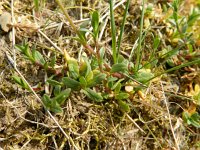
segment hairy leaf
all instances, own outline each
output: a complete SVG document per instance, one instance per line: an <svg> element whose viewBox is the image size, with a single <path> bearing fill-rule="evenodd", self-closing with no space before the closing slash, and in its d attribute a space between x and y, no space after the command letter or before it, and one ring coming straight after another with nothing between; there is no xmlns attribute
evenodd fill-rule
<svg viewBox="0 0 200 150"><path fill-rule="evenodd" d="M106 77L106 74L100 72L98 73L94 74L96 73L94 73L93 79L89 80L88 83L87 87L91 87L96 86L96 85L101 83Z"/></svg>
<svg viewBox="0 0 200 150"><path fill-rule="evenodd" d="M67 89L66 89L61 92L55 97L51 100L56 101L57 101L58 104L62 104L69 96L71 92L71 89L69 88Z"/></svg>
<svg viewBox="0 0 200 150"><path fill-rule="evenodd" d="M112 73L117 72L121 72L126 73L124 72L128 71L128 68L127 64L123 63L117 63L119 64L114 64L112 67L110 72Z"/></svg>
<svg viewBox="0 0 200 150"><path fill-rule="evenodd" d="M79 90L80 89L80 85L82 85L77 81L69 77L63 77L62 79L63 83L68 87L66 88L70 88L74 90Z"/></svg>
<svg viewBox="0 0 200 150"><path fill-rule="evenodd" d="M86 88L84 91L83 89L81 90L88 98L97 102L102 102L103 101L103 97L95 91L90 89L91 88Z"/></svg>
<svg viewBox="0 0 200 150"><path fill-rule="evenodd" d="M130 112L130 108L128 104L120 99L117 100L119 107L120 107L122 111L126 112Z"/></svg>

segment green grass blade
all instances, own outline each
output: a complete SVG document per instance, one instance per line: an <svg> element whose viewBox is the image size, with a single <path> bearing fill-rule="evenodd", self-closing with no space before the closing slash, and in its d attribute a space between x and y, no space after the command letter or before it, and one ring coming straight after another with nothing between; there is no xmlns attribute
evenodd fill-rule
<svg viewBox="0 0 200 150"><path fill-rule="evenodd" d="M144 16L144 0L142 2L142 11L140 25L140 32L139 39L139 43L138 47L136 51L136 59L135 72L137 72L139 68L141 55L142 55L141 51L142 37L143 31L142 33L143 28Z"/></svg>
<svg viewBox="0 0 200 150"><path fill-rule="evenodd" d="M109 4L110 2L110 12L111 26L112 41L112 52L114 64L116 64L118 62L117 57L116 41L116 30L114 16L114 15L113 0L110 0Z"/></svg>
<svg viewBox="0 0 200 150"><path fill-rule="evenodd" d="M37 12L39 11L39 0L34 0L34 5L36 13Z"/></svg>
<svg viewBox="0 0 200 150"><path fill-rule="evenodd" d="M118 61L119 51L120 53L120 47L122 39L122 38L124 31L125 23L128 10L130 2L130 0L127 0L126 6L123 18L122 24L120 30L120 34L118 44L117 54L116 55Z"/></svg>
<svg viewBox="0 0 200 150"><path fill-rule="evenodd" d="M200 59L199 59L189 62L186 63L178 66L176 66L172 68L162 72L159 74L158 74L151 78L147 81L145 82L147 82L153 79L166 73L167 73L180 69L184 67L190 66L196 64L194 65L200 64Z"/></svg>

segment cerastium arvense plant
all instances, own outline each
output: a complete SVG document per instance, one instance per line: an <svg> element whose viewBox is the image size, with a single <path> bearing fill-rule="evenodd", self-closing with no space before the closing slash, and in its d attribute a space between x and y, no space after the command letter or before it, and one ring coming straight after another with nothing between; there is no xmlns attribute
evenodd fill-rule
<svg viewBox="0 0 200 150"><path fill-rule="evenodd" d="M127 100L135 93L147 87L149 83L152 79L165 73L180 69L180 68L198 63L200 63L200 60L194 60L184 63L179 66L175 66L170 69L160 73L154 73L150 70L155 67L159 67L158 60L161 59L167 61L179 51L184 45L179 45L178 47L160 55L156 59L155 55L160 42L159 37L154 38L153 51L152 55L149 56L149 61L141 66L143 44L146 31L143 30L143 23L145 10L143 1L142 13L141 17L139 43L135 51L130 52L134 55L132 58L125 58L120 52L120 47L122 40L126 17L127 17L130 0L127 0L122 23L120 31L119 40L116 39L116 30L114 16L113 1L110 0L110 16L112 40L112 60L108 61L105 49L104 47L100 47L98 42L98 37L100 29L100 17L98 11L91 12L91 21L92 31L82 26L79 28L75 26L67 12L59 0L56 0L63 13L74 31L78 35L73 39L80 42L87 51L87 55L83 54L81 57L80 62L76 59L71 57L65 50L62 55L66 63L63 68L59 70L55 69L56 61L56 55L52 56L52 58L44 58L42 54L37 50L29 48L28 44L24 43L24 45L16 46L24 56L34 64L41 67L50 74L51 74L46 82L51 86L52 93L45 93L42 99L46 109L56 113L62 112L61 106L70 95L71 92L78 91L86 95L90 99L96 102L102 102L110 99L116 101L123 112L130 112L130 106ZM24 81L17 76L13 76L14 80L24 88L28 89ZM87 42L87 38L86 33L89 33L93 39L94 45L92 48ZM174 13L175 24L179 30L177 18L176 14ZM183 38L183 33L179 33L180 37ZM174 8L176 12L176 5L174 4ZM132 59L136 57L136 61Z"/></svg>

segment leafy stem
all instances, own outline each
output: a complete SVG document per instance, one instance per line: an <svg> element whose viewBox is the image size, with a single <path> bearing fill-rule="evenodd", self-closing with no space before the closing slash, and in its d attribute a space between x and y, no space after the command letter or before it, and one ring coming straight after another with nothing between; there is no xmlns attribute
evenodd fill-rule
<svg viewBox="0 0 200 150"><path fill-rule="evenodd" d="M57 3L60 8L64 14L69 23L73 30L78 36L81 40L78 41L92 54L95 55L95 53L93 49L89 46L85 40L81 39L82 35L76 26L73 22L65 8L64 9L63 5L60 0L56 0Z"/></svg>

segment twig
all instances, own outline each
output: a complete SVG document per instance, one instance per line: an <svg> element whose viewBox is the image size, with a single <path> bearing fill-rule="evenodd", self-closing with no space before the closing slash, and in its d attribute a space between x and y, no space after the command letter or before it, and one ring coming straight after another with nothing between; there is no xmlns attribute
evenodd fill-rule
<svg viewBox="0 0 200 150"><path fill-rule="evenodd" d="M172 134L175 142L176 148L178 150L180 150L177 139L176 138L173 127L171 119L171 114L170 116L169 108L167 103L167 99L165 95L163 85L161 81L161 86L164 99L164 101L166 106L169 119L169 122Z"/></svg>
<svg viewBox="0 0 200 150"><path fill-rule="evenodd" d="M61 52L63 55L63 51L53 42L51 41L53 40L49 39L39 28L38 32L48 41L52 44L54 48L55 48Z"/></svg>
<svg viewBox="0 0 200 150"><path fill-rule="evenodd" d="M121 5L127 1L125 0L123 0L121 1L115 5L114 4L113 10L114 10ZM102 22L110 13L108 10L107 13L103 15L100 19L100 22Z"/></svg>
<svg viewBox="0 0 200 150"><path fill-rule="evenodd" d="M146 134L146 132L142 129L140 127L127 113L126 115L131 122L142 132Z"/></svg>
<svg viewBox="0 0 200 150"><path fill-rule="evenodd" d="M15 28L16 27L12 26L12 49L13 55L14 65L16 68L16 57L15 42ZM14 4L13 5L14 1L15 0L11 0L11 14L12 20L12 24L13 26L15 22L14 13L14 8L13 10Z"/></svg>
<svg viewBox="0 0 200 150"><path fill-rule="evenodd" d="M99 35L99 37L98 41L100 42L101 40L105 29L108 21L108 17L107 17L103 24L103 26Z"/></svg>

